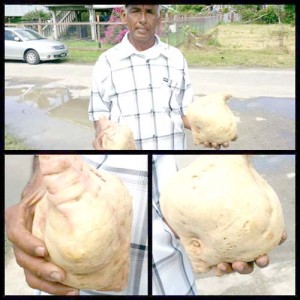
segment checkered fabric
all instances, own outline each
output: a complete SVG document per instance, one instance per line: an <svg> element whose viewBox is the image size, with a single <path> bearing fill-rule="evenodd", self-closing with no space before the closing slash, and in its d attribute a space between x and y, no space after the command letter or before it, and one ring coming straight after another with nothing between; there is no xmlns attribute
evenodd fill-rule
<svg viewBox="0 0 300 300"><path fill-rule="evenodd" d="M159 156L153 155L152 172L152 196L153 206L152 210L153 214L152 229L153 227L152 280L152 295L196 295L197 291L195 283L195 278L189 261L188 260L183 248L180 243L175 237L173 233L163 220L159 204L160 191L166 182L177 170L176 164L173 155L168 155Z"/></svg>
<svg viewBox="0 0 300 300"><path fill-rule="evenodd" d="M193 94L190 82L186 60L179 50L162 42L156 35L156 44L149 49L139 52L129 42L127 34L120 43L107 51L100 56L94 67L92 75L92 86L88 112L90 121L97 121L101 116L105 116L113 121L125 124L131 128L135 139L137 150L179 150L186 149L186 140L181 116L185 114L188 104L192 102Z"/></svg>

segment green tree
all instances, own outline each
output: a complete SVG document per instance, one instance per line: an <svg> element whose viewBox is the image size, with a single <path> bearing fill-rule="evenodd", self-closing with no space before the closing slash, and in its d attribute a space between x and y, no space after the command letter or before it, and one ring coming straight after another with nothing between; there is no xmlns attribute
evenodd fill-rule
<svg viewBox="0 0 300 300"><path fill-rule="evenodd" d="M295 23L295 5L284 5L283 11L284 9L284 14L282 18L282 22L285 23L294 25Z"/></svg>
<svg viewBox="0 0 300 300"><path fill-rule="evenodd" d="M195 15L201 12L204 7L206 7L206 5L176 5L175 8L179 13L184 14L188 14Z"/></svg>
<svg viewBox="0 0 300 300"><path fill-rule="evenodd" d="M35 11L29 12L27 13L22 17L22 21L38 21L40 20L45 21L51 19L51 14L42 10L37 10Z"/></svg>
<svg viewBox="0 0 300 300"><path fill-rule="evenodd" d="M251 23L268 24L272 24L280 22L291 24L295 23L295 5L268 5L266 9L264 5L234 5L235 10L241 15L243 22Z"/></svg>

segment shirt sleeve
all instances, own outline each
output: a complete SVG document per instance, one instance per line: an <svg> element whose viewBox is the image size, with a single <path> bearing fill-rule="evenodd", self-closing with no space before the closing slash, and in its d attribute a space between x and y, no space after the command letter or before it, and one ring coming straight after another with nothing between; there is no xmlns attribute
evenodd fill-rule
<svg viewBox="0 0 300 300"><path fill-rule="evenodd" d="M112 104L108 95L107 84L109 80L110 68L106 55L101 55L95 65L93 69L91 83L91 89L90 100L89 104L88 111L89 120L94 121L99 120L100 116L104 116L110 119L110 113Z"/></svg>
<svg viewBox="0 0 300 300"><path fill-rule="evenodd" d="M163 155L161 156L153 156L152 169L152 188L153 218L152 222L153 234L153 249L152 253L153 257L152 264L152 291L153 295L193 295L197 294L195 279L191 266L185 253L180 243L175 237L172 231L164 221L160 210L159 203L160 192L165 184L167 183L167 179L175 173L177 168L173 155Z"/></svg>
<svg viewBox="0 0 300 300"><path fill-rule="evenodd" d="M190 79L188 67L187 63L185 58L183 56L183 77L182 86L178 97L179 105L181 109L180 113L182 114L180 115L185 115L187 110L188 105L193 101L193 91Z"/></svg>

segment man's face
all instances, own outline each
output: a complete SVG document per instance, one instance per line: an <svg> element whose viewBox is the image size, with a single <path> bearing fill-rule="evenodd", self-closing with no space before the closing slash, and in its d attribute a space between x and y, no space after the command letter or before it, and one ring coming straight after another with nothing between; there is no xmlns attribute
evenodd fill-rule
<svg viewBox="0 0 300 300"><path fill-rule="evenodd" d="M130 33L132 39L139 42L147 42L153 39L157 27L160 21L160 17L158 11L158 5L128 5L126 9L128 13L124 12L122 16L123 21L127 26Z"/></svg>

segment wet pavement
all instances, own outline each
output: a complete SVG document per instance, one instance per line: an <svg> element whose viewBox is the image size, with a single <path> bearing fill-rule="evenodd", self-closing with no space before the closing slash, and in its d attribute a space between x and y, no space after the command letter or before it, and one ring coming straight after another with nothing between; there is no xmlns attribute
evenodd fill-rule
<svg viewBox="0 0 300 300"><path fill-rule="evenodd" d="M51 149L68 150L75 150L80 149L87 150L92 149L91 142L94 134L93 125L87 118L88 102L87 98L73 98L77 91L85 87L74 87L70 86L66 87L50 88L43 88L41 83L35 84L15 84L18 80L13 83L10 81L6 82L5 95L5 122L9 127L9 129L27 142L31 146L36 149L47 150Z"/></svg>
<svg viewBox="0 0 300 300"><path fill-rule="evenodd" d="M91 142L94 136L93 124L88 119L87 113L90 90L90 79L93 65L58 64L52 63L33 66L22 63L5 62L5 124L9 126L8 131L23 139L33 148L44 150L92 150ZM236 150L295 150L295 70L259 69L220 69L190 68L190 75L195 95L202 95L222 91L231 93L233 97L229 102L229 106L237 117L239 138L236 142L232 142L229 149ZM202 146L193 146L191 133L187 130L188 149L203 150Z"/></svg>
<svg viewBox="0 0 300 300"><path fill-rule="evenodd" d="M230 147L222 150L228 149L233 150L295 150L295 99L291 98L261 97L256 98L242 99L230 98L228 105L236 117L237 118L238 138L235 142L230 142ZM204 149L200 146L193 145L192 140L188 132L188 149Z"/></svg>
<svg viewBox="0 0 300 300"><path fill-rule="evenodd" d="M26 140L33 148L42 150L55 149L81 149L85 150L92 149L90 141L93 137L93 124L87 119L88 98L73 98L72 91L80 90L80 87L51 88L43 88L38 85L30 84L18 84L14 85L9 81L6 86L5 95L5 123L22 138ZM273 149L280 150L293 150L295 146L295 99L287 98L259 97L247 99L238 99L232 98L229 102L229 106L237 118L239 139L231 145L229 149L234 150L238 149L255 150ZM191 132L187 131L188 148L193 150L202 149L202 146L193 146Z"/></svg>

